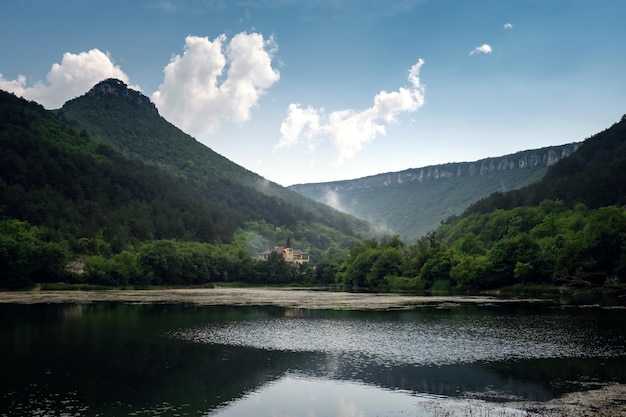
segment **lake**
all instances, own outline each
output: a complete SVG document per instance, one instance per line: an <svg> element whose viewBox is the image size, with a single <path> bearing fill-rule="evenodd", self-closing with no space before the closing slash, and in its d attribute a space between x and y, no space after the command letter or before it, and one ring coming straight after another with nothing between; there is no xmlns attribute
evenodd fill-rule
<svg viewBox="0 0 626 417"><path fill-rule="evenodd" d="M563 394L606 382L626 382L626 309L563 307L545 304L443 305L396 311L340 311L269 307L204 306L180 304L141 304L104 302L89 304L0 304L0 351L2 366L0 416L205 416L228 417L251 416L362 416L527 415L504 406L505 401L546 401Z"/></svg>

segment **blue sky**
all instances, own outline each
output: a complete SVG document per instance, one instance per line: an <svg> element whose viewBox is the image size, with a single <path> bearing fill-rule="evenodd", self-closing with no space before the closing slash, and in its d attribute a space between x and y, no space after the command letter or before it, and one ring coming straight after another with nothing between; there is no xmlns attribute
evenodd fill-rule
<svg viewBox="0 0 626 417"><path fill-rule="evenodd" d="M620 0L238 0L146 0L142 1L38 0L6 0L0 3L0 87L53 108L83 93L103 78L118 77L154 100L162 116L214 150L246 168L282 185L348 179L440 163L468 161L534 148L582 140L610 126L626 112L626 1Z"/></svg>

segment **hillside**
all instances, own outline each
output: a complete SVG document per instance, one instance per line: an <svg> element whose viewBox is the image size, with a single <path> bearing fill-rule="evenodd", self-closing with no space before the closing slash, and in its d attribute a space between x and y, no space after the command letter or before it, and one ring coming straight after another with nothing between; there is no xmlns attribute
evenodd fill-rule
<svg viewBox="0 0 626 417"><path fill-rule="evenodd" d="M548 295L566 301L569 296L596 294L605 302L624 306L626 288L626 116L610 128L584 141L577 150L551 167L542 179L521 189L492 195L475 203L463 215L450 218L434 231L407 245L399 239L362 241L351 249L346 261L333 267L336 282L347 287L380 291L405 290L444 294L463 292L472 293L488 290L520 295Z"/></svg>
<svg viewBox="0 0 626 417"><path fill-rule="evenodd" d="M124 131L134 134L132 143L150 155L162 155L162 162L150 164L121 152L102 140L95 140L86 129L70 125L64 116L0 90L0 264L4 268L0 278L0 287L20 287L36 282L71 282L112 285L204 284L209 282L241 280L267 283L316 278L308 268L294 269L280 262L254 262L251 256L290 237L296 246L310 253L314 261L320 261L326 252L339 254L358 240L358 233L368 230L366 223L307 199L291 191L276 191L275 195L286 194L285 199L261 192L237 181L239 176L260 179L209 150L164 121L147 100L128 90L129 94L115 95L98 110L99 122L108 119ZM212 155L216 163L184 173L169 164L186 147L188 151ZM160 149L166 137L159 134L159 123L182 145L171 152ZM203 179L196 174L202 170L215 173ZM142 136L139 131L148 126L153 130ZM137 120L136 128L123 123ZM287 198L302 204L292 204Z"/></svg>
<svg viewBox="0 0 626 417"><path fill-rule="evenodd" d="M569 157L549 169L542 181L519 190L507 193L497 193L483 200L477 202L468 209L468 213L480 212L484 213L499 209L506 209L522 206L536 205L546 199L558 199L571 207L577 203L582 203L591 208L597 208L609 205L615 205L622 206L626 205L626 114L618 123L582 142L578 150Z"/></svg>
<svg viewBox="0 0 626 417"><path fill-rule="evenodd" d="M140 93L129 88L119 80L109 79L99 83L83 96L69 101L58 111L59 116L79 130L86 130L94 140L105 144L129 158L136 159L148 165L155 166L188 183L206 200L226 204L232 212L241 212L241 227L246 220L264 221L275 226L293 227L300 222L317 223L336 229L347 235L358 237L370 236L371 232L370 225L354 217L329 208L270 181L236 164L208 148L163 119L149 99ZM302 236L296 236L296 241L302 240Z"/></svg>
<svg viewBox="0 0 626 417"><path fill-rule="evenodd" d="M48 228L67 240L75 237L92 238L99 234L118 251L139 241L157 238L183 238L206 241L230 240L238 225L236 217L229 216L226 205L210 203L197 198L190 187L152 167L128 160L107 147L90 140L87 134L78 132L35 103L30 103L0 91L0 143L2 151L0 158L1 215Z"/></svg>
<svg viewBox="0 0 626 417"><path fill-rule="evenodd" d="M394 234L399 234L403 240L411 241L435 229L444 220L451 216L460 214L473 203L498 191L506 191L518 189L542 178L548 168L575 151L579 144L572 144L525 151L500 157L488 158L473 162L455 163L411 169L399 172L386 173L358 179L323 183L294 185L289 188L315 200L329 205L375 224L381 225Z"/></svg>

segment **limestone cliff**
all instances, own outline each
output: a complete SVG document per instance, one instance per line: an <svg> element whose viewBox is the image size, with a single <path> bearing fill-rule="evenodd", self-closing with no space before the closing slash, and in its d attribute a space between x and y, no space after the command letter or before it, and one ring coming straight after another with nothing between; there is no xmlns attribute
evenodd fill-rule
<svg viewBox="0 0 626 417"><path fill-rule="evenodd" d="M332 182L294 185L289 188L313 199L378 225L393 234L399 234L403 239L412 240L435 228L449 216L461 214L468 206L496 191L507 191L521 188L542 178L548 168L571 154L580 146L579 142L564 145L524 151L513 154L470 162L450 163L381 174L350 180Z"/></svg>
<svg viewBox="0 0 626 417"><path fill-rule="evenodd" d="M315 194L314 189L326 191L330 190L337 191L395 185L407 182L422 182L443 178L485 176L505 171L538 169L550 167L571 154L579 147L579 142L570 144L525 151L503 156L483 159L472 162L449 163L409 169L397 172L384 173L356 179L321 183L299 184L288 187L305 195Z"/></svg>

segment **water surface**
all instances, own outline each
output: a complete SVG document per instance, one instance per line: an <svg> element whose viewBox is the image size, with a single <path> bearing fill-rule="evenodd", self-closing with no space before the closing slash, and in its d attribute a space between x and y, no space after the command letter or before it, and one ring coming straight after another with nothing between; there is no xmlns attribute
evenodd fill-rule
<svg viewBox="0 0 626 417"><path fill-rule="evenodd" d="M95 416L133 415L288 416L311 415L319 416L432 415L432 403L450 407L466 407L465 399L494 402L512 399L542 401L580 387L579 382L626 381L626 311L517 305L479 306L456 306L445 309L427 308L409 311L381 312L324 311L257 307L216 307L160 304L146 305L107 303L101 304L27 305L0 305L0 353L5 364L1 381L0 416L40 415Z"/></svg>

